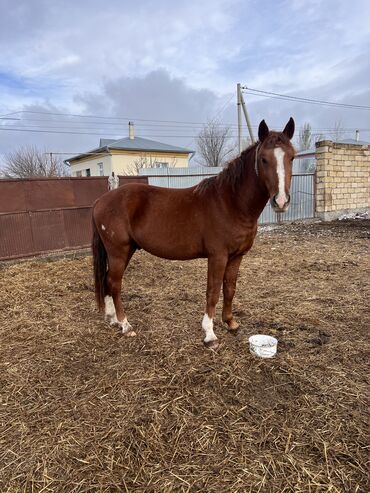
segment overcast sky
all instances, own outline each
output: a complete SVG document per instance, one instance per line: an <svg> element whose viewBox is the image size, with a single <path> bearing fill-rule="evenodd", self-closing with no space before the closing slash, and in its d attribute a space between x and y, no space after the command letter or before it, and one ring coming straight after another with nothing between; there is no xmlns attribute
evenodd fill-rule
<svg viewBox="0 0 370 493"><path fill-rule="evenodd" d="M100 137L126 137L128 118L134 121L137 135L192 148L202 123L214 118L231 125L236 139L236 82L255 89L336 102L370 106L370 12L368 0L162 0L137 2L121 0L79 2L75 0L0 0L0 116L15 113L0 121L0 155L22 145L34 144L50 152L77 153L96 147ZM353 137L355 128L361 128L361 139L370 140L370 112L269 99L245 94L253 125L257 126L263 117L272 128L282 128L292 114L298 126L309 121L316 132L328 135L337 121L347 131L344 137ZM64 112L66 116L45 114Z"/></svg>

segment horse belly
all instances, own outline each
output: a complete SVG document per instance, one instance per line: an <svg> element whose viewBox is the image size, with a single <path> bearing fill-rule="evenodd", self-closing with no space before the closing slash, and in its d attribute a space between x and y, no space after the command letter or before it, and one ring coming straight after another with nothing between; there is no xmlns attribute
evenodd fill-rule
<svg viewBox="0 0 370 493"><path fill-rule="evenodd" d="M154 234L149 241L145 238L138 238L137 242L139 246L148 252L154 255L165 259L176 260L188 260L205 256L198 242L187 236L183 237L180 233L179 235L173 236L161 237L157 235L154 238Z"/></svg>
<svg viewBox="0 0 370 493"><path fill-rule="evenodd" d="M198 203L194 202L194 196L190 189L177 190L150 187L143 190L146 194L131 194L126 197L125 204L128 212L129 228L133 239L137 245L152 254L162 258L184 260L203 256L203 222Z"/></svg>
<svg viewBox="0 0 370 493"><path fill-rule="evenodd" d="M180 260L185 260L192 259L204 256L202 236L196 226L192 221L183 221L160 221L147 223L145 226L138 226L134 228L135 241L143 249L156 256L167 259Z"/></svg>

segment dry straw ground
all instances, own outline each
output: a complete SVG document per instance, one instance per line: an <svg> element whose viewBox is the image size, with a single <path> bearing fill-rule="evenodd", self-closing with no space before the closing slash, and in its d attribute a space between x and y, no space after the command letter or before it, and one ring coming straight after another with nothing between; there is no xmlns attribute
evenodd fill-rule
<svg viewBox="0 0 370 493"><path fill-rule="evenodd" d="M104 323L95 310L89 258L25 262L0 268L0 288L0 488L1 492L246 492L368 492L368 408L369 249L369 221L354 221L328 224L294 225L261 234L242 265L235 305L242 329L237 337L227 333L221 324L215 326L222 342L218 353L202 348L200 324L203 312L206 271L206 261L166 262L139 251L128 268L124 296L129 318L139 337L125 338ZM248 352L247 336L259 332L271 333L279 338L279 354L274 360L258 360Z"/></svg>

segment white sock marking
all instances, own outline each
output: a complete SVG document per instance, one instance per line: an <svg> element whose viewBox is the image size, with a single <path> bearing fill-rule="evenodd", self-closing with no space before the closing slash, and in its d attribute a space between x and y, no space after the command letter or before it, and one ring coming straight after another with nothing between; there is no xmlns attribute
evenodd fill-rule
<svg viewBox="0 0 370 493"><path fill-rule="evenodd" d="M278 184L279 190L277 195L276 202L282 209L287 201L287 197L285 191L285 179L284 156L284 151L279 147L274 149L274 154L277 162L277 166Z"/></svg>
<svg viewBox="0 0 370 493"><path fill-rule="evenodd" d="M104 299L105 305L105 318L109 320L111 325L112 325L118 322L116 315L116 312L114 304L113 299L112 297L107 295Z"/></svg>
<svg viewBox="0 0 370 493"><path fill-rule="evenodd" d="M126 334L130 333L130 335L137 335L133 332L131 324L128 321L126 316L123 321L118 323L122 330L122 334ZM131 333L132 331L132 334Z"/></svg>
<svg viewBox="0 0 370 493"><path fill-rule="evenodd" d="M136 334L132 329L131 325L128 321L126 316L122 322L118 321L116 314L115 306L112 297L107 295L104 299L105 303L105 318L108 319L111 325L118 325L121 329L123 334L130 336L135 336Z"/></svg>
<svg viewBox="0 0 370 493"><path fill-rule="evenodd" d="M206 336L205 334L204 342L208 342L212 341L217 340L217 338L213 330L213 320L207 315L209 314L204 314L204 316L202 322L202 327L205 332Z"/></svg>

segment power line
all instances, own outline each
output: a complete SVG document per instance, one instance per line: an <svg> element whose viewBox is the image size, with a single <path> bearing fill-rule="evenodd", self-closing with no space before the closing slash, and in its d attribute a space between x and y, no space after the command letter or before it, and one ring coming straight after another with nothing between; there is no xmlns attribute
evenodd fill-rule
<svg viewBox="0 0 370 493"><path fill-rule="evenodd" d="M85 118L91 118L116 120L135 121L151 122L166 123L171 123L171 124L175 123L187 125L201 124L205 124L205 122L188 122L172 120L147 119L137 118L131 118L119 116L119 117L110 116L92 115L88 115L68 113L52 112L42 111L22 110L12 113L8 113L11 115L22 113L31 114L41 114L55 116L63 116Z"/></svg>
<svg viewBox="0 0 370 493"><path fill-rule="evenodd" d="M65 134L79 135L83 135L112 136L112 133L108 134L105 134L101 132L98 133L94 132L80 132L56 130L39 129L17 128L5 128L2 126L0 126L0 131L21 132L42 133ZM181 138L195 138L199 135L166 135L159 134L155 135L148 135L145 137L150 137ZM230 136L233 137L235 136ZM119 140L121 139L116 139Z"/></svg>
<svg viewBox="0 0 370 493"><path fill-rule="evenodd" d="M242 89L248 91L248 94L258 96L268 96L275 99L279 99L299 102L303 103L314 104L324 106L331 106L344 108L349 109L370 110L370 106L349 104L350 103L340 103L321 100L288 95L281 94L273 92L255 89L243 85Z"/></svg>
<svg viewBox="0 0 370 493"><path fill-rule="evenodd" d="M0 126L1 131L19 132L42 133L60 134L79 135L104 136L108 136L112 137L112 133L106 134L103 132L83 132L69 131L53 129L45 129L23 128L19 128ZM144 136L144 138L185 138L187 139L192 138L197 138L199 135L188 135L181 134L174 135L153 134ZM328 135L336 135L338 131L333 130L325 133ZM238 136L235 134L230 134L227 138L235 138ZM312 132L311 135L316 136L320 135L320 132ZM349 133L349 131L341 130L345 133ZM298 141L298 136L294 138Z"/></svg>
<svg viewBox="0 0 370 493"><path fill-rule="evenodd" d="M132 119L122 117L113 117L93 115L82 115L67 113L43 112L24 110L16 111L7 115L21 114L19 113L53 115L64 116L76 118L83 118L83 120L61 120L26 118L20 119L20 122L46 122L50 124L57 123L68 123L68 125L74 125L78 124L91 125L95 124L107 126L115 126L115 128L122 128L117 126L117 120L132 120L140 122L150 122L148 123L137 123L136 126L141 129L152 127L155 128L179 127L177 128L188 129L203 128L208 122L191 122L164 120ZM265 91L259 91L265 94L277 95L275 96L269 96L278 99L300 100L299 97L279 95ZM218 126L223 127L237 128L237 124L228 122L222 123L213 122ZM316 126L315 130L329 131L333 127L320 128ZM316 100L310 100L303 98L306 102L310 101L314 104L324 104ZM86 121L85 118L95 118L100 121ZM344 131L353 131L358 128L343 128ZM326 103L338 106L343 103ZM271 129L279 126L270 124ZM252 125L253 128L258 128L258 125ZM364 128L359 130L364 131L369 130ZM260 94L253 94L257 96L263 96ZM224 111L225 106L219 111ZM110 119L115 121L103 121ZM362 109L369 108L361 106ZM229 104L230 99L226 104ZM254 89L252 91L258 91ZM248 93L252 95L253 93Z"/></svg>
<svg viewBox="0 0 370 493"><path fill-rule="evenodd" d="M32 127L35 128L58 129L85 130L100 130L102 125L113 125L115 127L108 129L113 132L116 128L118 134L122 132L123 128L116 123L110 122L89 122L77 121L71 122L67 120L60 120L60 121L44 119L22 119L16 124L6 124L0 125L0 128ZM143 124L136 127L141 131L148 129L161 131L161 129L166 130L170 130L173 128L174 131L179 129L186 130L195 130L204 128L194 124L192 127L182 127L181 125ZM354 127L341 127L341 131L349 131L347 132L358 130L366 132L370 130L369 128ZM311 127L311 131L333 131L333 127ZM96 124L99 125L95 128L86 126L80 127L70 127L71 124L75 125L78 124ZM234 124L222 124L222 126L232 128L238 126ZM33 122L44 122L52 125L34 125ZM258 129L258 125L251 125L254 129ZM64 127L59 124L68 124L68 126ZM275 126L271 125L269 126L273 127Z"/></svg>
<svg viewBox="0 0 370 493"><path fill-rule="evenodd" d="M13 126L20 125L23 123L27 126L32 127L36 127L43 128L41 127L56 128L61 124L68 124L68 128L75 129L77 124L82 125L84 129L91 129L93 128L86 125L96 125L99 129L106 125L110 126L109 130L117 129L121 132L123 131L124 127L116 123L110 122L105 122L102 124L99 122L88 122L78 121L70 122L67 120L29 120L24 119L18 123ZM204 127L199 125L187 126L183 126L176 124L172 125L152 124L143 124L143 125L134 126L140 130L148 129L161 131L162 130L187 130L201 129ZM231 127L233 125L223 124L219 127ZM37 124L45 121L45 124L40 124ZM37 121L36 125L32 124ZM7 124L1 125L6 126Z"/></svg>

